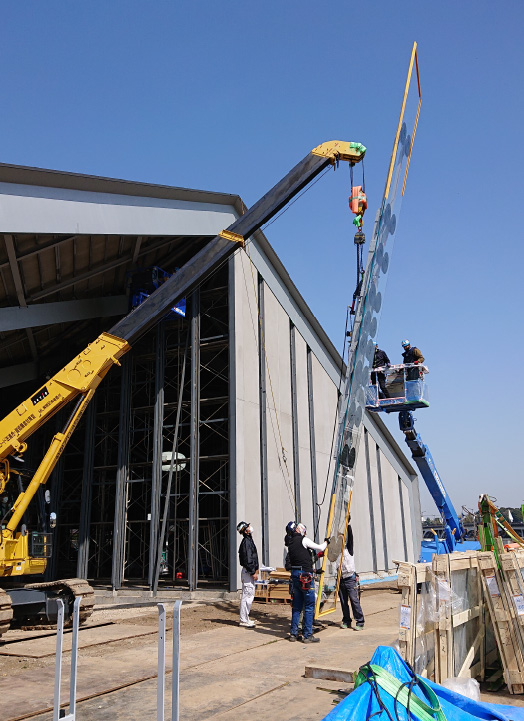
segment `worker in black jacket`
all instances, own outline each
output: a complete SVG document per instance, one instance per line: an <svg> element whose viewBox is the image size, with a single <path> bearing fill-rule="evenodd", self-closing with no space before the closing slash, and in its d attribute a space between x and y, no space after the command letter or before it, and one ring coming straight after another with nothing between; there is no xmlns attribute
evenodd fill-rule
<svg viewBox="0 0 524 721"><path fill-rule="evenodd" d="M379 387L379 398L389 398L389 394L386 387L386 376L385 372L377 372L373 371L371 374L371 382L374 386L378 381ZM373 363L373 368L382 368L390 365L390 360L385 351L378 348L378 343L375 343L375 347Z"/></svg>
<svg viewBox="0 0 524 721"><path fill-rule="evenodd" d="M323 544L317 544L307 537L305 524L299 523L294 530L288 541L288 554L291 571L291 578L293 586L293 596L291 630L289 640L297 641L299 621L302 610L304 611L304 628L303 643L312 643L320 641L313 635L313 620L315 605L315 588L312 556L310 550L324 552L330 540L326 539Z"/></svg>
<svg viewBox="0 0 524 721"><path fill-rule="evenodd" d="M252 524L242 521L237 526L237 530L243 538L239 547L239 560L242 567L241 575L242 587L242 595L240 609L240 626L251 628L255 627L255 622L249 619L249 614L255 593L255 582L258 578L259 563L257 550L252 537L253 529Z"/></svg>
<svg viewBox="0 0 524 721"><path fill-rule="evenodd" d="M402 354L404 364L414 364L419 365L423 364L425 359L420 350L416 346L411 346L410 341L406 339L402 341L402 346L404 350ZM410 381L414 380L418 380L421 376L420 370L416 368L408 368L406 371L406 380Z"/></svg>

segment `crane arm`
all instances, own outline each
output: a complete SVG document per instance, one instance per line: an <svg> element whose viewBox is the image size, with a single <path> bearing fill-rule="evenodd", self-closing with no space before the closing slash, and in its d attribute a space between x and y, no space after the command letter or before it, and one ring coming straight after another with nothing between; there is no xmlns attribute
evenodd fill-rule
<svg viewBox="0 0 524 721"><path fill-rule="evenodd" d="M0 494L9 480L9 455L26 451L28 438L63 407L78 396L83 396L62 434L56 435L37 472L27 488L16 500L5 534L0 533L2 540L12 539L18 524L39 486L46 482L93 393L112 366L130 349L130 345L161 319L172 306L189 293L215 270L259 228L278 213L295 196L326 168L342 160L354 164L361 161L367 149L362 144L342 141L330 141L316 147L265 195L228 228L220 233L141 304L122 319L107 333L103 333L35 393L0 421Z"/></svg>
<svg viewBox="0 0 524 721"><path fill-rule="evenodd" d="M445 524L445 540L448 552L452 552L455 548L457 542L465 537L466 532L459 518L437 470L429 449L423 442L421 436L415 431L413 414L409 411L400 411L399 416L399 428L405 435L405 440L411 451L414 460L420 472Z"/></svg>

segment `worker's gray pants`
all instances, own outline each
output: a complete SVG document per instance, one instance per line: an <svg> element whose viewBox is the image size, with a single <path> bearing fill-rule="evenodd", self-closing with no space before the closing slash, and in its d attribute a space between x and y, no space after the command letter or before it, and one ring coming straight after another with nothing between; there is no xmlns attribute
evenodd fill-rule
<svg viewBox="0 0 524 721"><path fill-rule="evenodd" d="M255 595L255 585L253 576L247 572L243 567L241 572L242 590L242 595L240 607L240 620L243 622L248 622L250 609Z"/></svg>

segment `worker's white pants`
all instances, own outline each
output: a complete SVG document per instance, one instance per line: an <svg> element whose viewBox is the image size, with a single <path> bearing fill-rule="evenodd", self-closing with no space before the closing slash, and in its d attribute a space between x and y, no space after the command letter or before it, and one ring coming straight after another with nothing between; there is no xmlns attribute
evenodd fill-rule
<svg viewBox="0 0 524 721"><path fill-rule="evenodd" d="M253 576L247 572L243 567L241 572L242 590L242 595L240 607L240 620L243 622L248 622L250 609L255 595L255 585Z"/></svg>

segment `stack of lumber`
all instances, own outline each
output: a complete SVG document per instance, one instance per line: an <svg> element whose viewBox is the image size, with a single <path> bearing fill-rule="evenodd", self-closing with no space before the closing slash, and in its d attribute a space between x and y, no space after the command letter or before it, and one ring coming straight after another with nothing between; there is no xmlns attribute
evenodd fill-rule
<svg viewBox="0 0 524 721"><path fill-rule="evenodd" d="M290 602L291 598L289 591L289 587L290 573L283 568L277 568L271 571L263 570L259 571L259 578L255 585L255 600L268 603L277 602Z"/></svg>

